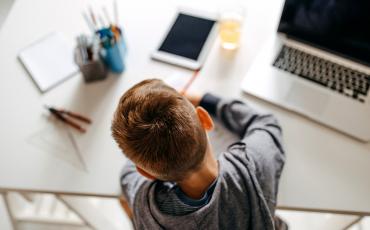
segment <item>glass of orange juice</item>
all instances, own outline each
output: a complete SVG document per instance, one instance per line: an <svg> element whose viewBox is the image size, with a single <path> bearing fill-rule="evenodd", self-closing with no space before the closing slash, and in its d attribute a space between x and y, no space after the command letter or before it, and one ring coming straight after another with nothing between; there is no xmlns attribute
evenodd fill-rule
<svg viewBox="0 0 370 230"><path fill-rule="evenodd" d="M221 42L221 46L225 49L229 50L233 50L239 47L242 27L242 25L244 17L244 9L241 7L236 7L234 8L225 10L221 13L220 18L219 35Z"/></svg>

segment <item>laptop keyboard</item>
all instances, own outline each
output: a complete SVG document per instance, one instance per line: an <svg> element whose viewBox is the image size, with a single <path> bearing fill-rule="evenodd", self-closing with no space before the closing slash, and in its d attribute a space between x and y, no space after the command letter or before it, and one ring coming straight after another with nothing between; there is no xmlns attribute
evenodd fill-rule
<svg viewBox="0 0 370 230"><path fill-rule="evenodd" d="M370 75L348 68L332 62L287 46L283 46L273 65L278 68L291 73L332 90L358 101L364 103L370 87Z"/></svg>

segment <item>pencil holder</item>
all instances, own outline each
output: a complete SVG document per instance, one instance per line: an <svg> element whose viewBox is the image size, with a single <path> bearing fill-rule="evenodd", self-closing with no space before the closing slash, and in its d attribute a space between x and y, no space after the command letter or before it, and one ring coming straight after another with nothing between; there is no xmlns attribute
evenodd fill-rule
<svg viewBox="0 0 370 230"><path fill-rule="evenodd" d="M119 41L111 46L103 48L100 53L101 57L106 65L112 72L117 73L121 73L125 71L125 65L126 45L124 39L120 39Z"/></svg>
<svg viewBox="0 0 370 230"><path fill-rule="evenodd" d="M96 59L98 60L83 60L79 51L79 50L78 46L75 51L75 61L79 67L80 70L84 78L85 82L91 82L99 80L103 80L107 77L108 73L107 69L103 61L98 58Z"/></svg>

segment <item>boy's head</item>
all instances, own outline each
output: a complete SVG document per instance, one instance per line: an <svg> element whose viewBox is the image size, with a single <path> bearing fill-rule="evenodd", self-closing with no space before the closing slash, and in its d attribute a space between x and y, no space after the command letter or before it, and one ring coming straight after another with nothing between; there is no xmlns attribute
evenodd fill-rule
<svg viewBox="0 0 370 230"><path fill-rule="evenodd" d="M184 97L172 88L166 85L160 80L151 79L143 81L134 86L130 89L121 97L112 122L112 135L126 156L136 164L139 169L158 179L172 181L179 181L183 179L192 172L197 170L201 165L207 150L208 141L205 129L202 123L202 116L199 116L199 111ZM206 113L203 109L201 113Z"/></svg>

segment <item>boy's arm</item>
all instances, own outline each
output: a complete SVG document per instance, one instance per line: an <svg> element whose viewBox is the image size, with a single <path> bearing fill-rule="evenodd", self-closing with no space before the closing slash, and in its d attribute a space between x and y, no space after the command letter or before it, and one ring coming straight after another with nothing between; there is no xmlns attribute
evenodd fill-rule
<svg viewBox="0 0 370 230"><path fill-rule="evenodd" d="M270 114L263 114L256 111L241 101L235 100L223 100L211 94L206 94L200 100L199 105L205 108L210 114L219 118L226 127L232 132L238 135L246 146L248 156L252 158L256 167L256 175L265 194L266 198L275 201L277 192L278 183L285 159L283 146L282 145L282 135L281 128L274 116Z"/></svg>
<svg viewBox="0 0 370 230"><path fill-rule="evenodd" d="M121 172L120 180L121 184L121 186L124 198L130 208L133 209L135 197L141 187L144 183L148 181L148 179L147 179L142 176L137 172L136 167L128 158L127 161Z"/></svg>
<svg viewBox="0 0 370 230"><path fill-rule="evenodd" d="M223 100L220 98L211 94L207 93L199 100L199 105L206 109L210 114L216 117L221 120L224 125L232 132L236 134L240 137L243 142L248 140L256 131L263 131L269 134L273 142L280 151L280 153L284 153L282 145L282 134L280 125L272 114L266 114L260 113L255 110L244 103L240 101L236 100Z"/></svg>

